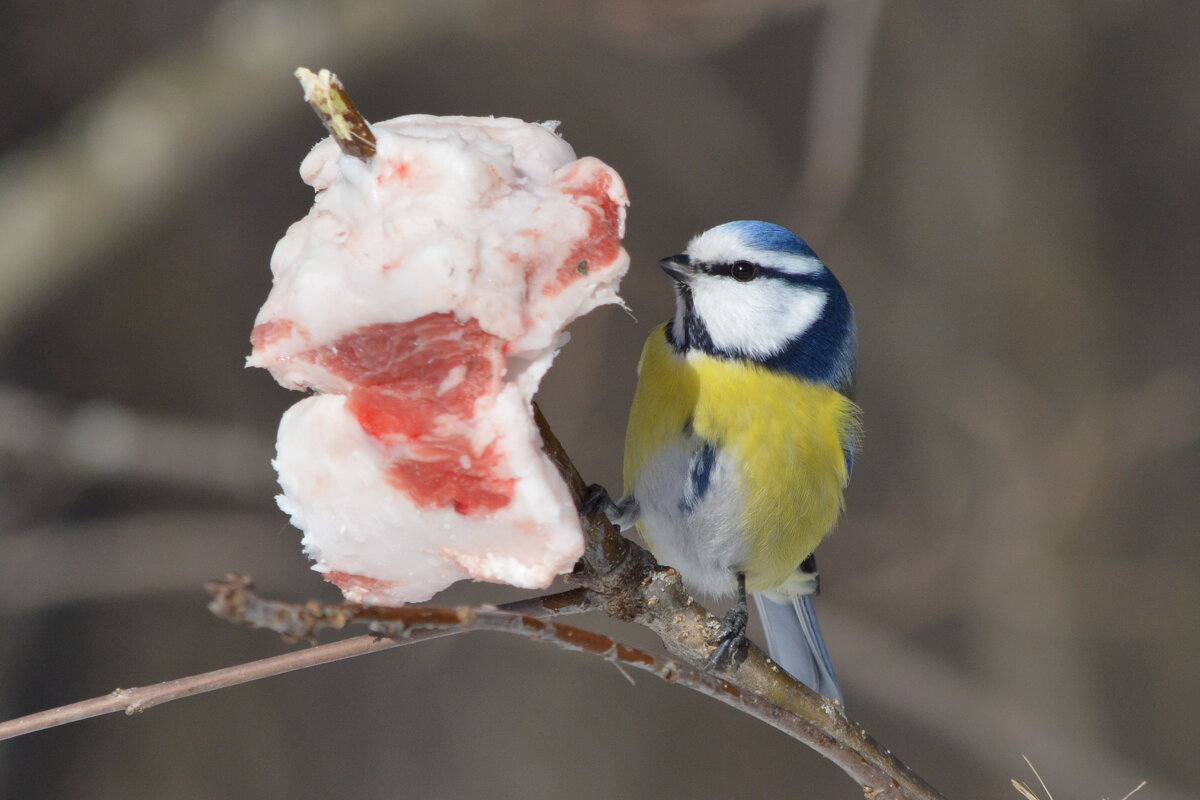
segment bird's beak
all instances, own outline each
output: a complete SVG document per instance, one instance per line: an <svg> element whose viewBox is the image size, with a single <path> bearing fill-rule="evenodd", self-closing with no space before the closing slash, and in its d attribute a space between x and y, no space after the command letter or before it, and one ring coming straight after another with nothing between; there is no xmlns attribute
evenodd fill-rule
<svg viewBox="0 0 1200 800"><path fill-rule="evenodd" d="M662 269L674 280L681 283L690 283L691 279L695 275L695 270L691 263L690 257L685 253L671 256L660 260L659 264Z"/></svg>

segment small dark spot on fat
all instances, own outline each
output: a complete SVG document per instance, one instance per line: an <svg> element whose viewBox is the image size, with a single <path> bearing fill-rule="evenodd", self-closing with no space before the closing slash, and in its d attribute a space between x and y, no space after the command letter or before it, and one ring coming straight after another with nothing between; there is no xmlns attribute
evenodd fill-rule
<svg viewBox="0 0 1200 800"><path fill-rule="evenodd" d="M585 258L584 260L579 261L576 267L577 271L582 275L588 275L589 266L588 262Z"/></svg>

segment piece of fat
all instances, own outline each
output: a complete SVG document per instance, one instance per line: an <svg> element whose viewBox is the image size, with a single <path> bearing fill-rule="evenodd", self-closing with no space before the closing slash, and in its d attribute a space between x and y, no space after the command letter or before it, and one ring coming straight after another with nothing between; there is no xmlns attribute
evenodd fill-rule
<svg viewBox="0 0 1200 800"><path fill-rule="evenodd" d="M301 175L318 193L309 215L291 226L272 254L273 288L256 321L248 364L267 368L285 386L319 392L290 408L281 421L275 462L283 492L278 503L304 533L303 545L318 569L353 601L390 604L422 600L464 577L541 589L570 568L583 550L581 529L567 488L544 453L531 413L531 398L564 338L567 323L601 304L619 303L616 288L629 263L621 242L627 198L618 173L592 157L578 158L552 127L510 119L416 116L372 124L379 149L369 164L342 154L330 138L317 145L302 164Z"/></svg>

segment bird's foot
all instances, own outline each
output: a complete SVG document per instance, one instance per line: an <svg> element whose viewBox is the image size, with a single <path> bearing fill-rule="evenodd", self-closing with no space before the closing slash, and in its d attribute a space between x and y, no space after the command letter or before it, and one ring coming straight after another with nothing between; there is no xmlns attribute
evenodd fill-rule
<svg viewBox="0 0 1200 800"><path fill-rule="evenodd" d="M600 511L611 518L616 507L616 503L612 500L607 488L597 483L593 483L587 487L587 491L580 505L580 516L585 517L591 516L595 511Z"/></svg>
<svg viewBox="0 0 1200 800"><path fill-rule="evenodd" d="M580 504L580 516L586 519L598 511L611 520L617 513L617 507L607 489L594 482L593 485L588 487L588 493L583 495L583 500Z"/></svg>
<svg viewBox="0 0 1200 800"><path fill-rule="evenodd" d="M580 506L580 516L586 518L598 511L604 514L614 526L622 530L632 527L637 520L640 513L640 507L632 495L624 497L619 501L614 501L605 487L599 484L590 484Z"/></svg>
<svg viewBox="0 0 1200 800"><path fill-rule="evenodd" d="M746 634L748 619L748 611L744 608L734 608L726 614L718 631L707 643L716 647L706 664L709 670L721 671L739 667L748 655L750 642Z"/></svg>

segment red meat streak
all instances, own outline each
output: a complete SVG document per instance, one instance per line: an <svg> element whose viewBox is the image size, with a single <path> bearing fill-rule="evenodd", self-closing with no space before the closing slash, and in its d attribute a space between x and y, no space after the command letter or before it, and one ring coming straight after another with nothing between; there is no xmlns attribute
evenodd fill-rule
<svg viewBox="0 0 1200 800"><path fill-rule="evenodd" d="M572 249L544 290L546 296L554 296L592 270L600 269L614 262L621 252L620 225L620 205L611 195L612 175L605 169L595 169L583 179L579 180L581 168L577 165L576 170L566 177L561 191L576 198L589 217L587 233Z"/></svg>
<svg viewBox="0 0 1200 800"><path fill-rule="evenodd" d="M291 336L296 327L293 321L286 319L272 319L255 326L250 337L254 351L259 351L265 348Z"/></svg>
<svg viewBox="0 0 1200 800"><path fill-rule="evenodd" d="M323 574L324 579L335 584L346 593L355 593L368 594L379 591L386 591L392 589L397 583L393 581L385 581L357 574L331 570Z"/></svg>
<svg viewBox="0 0 1200 800"><path fill-rule="evenodd" d="M468 437L459 431L461 426L439 424L444 414L464 421L473 416L477 399L499 392L503 366L504 340L483 331L475 319L460 323L452 313L434 313L406 323L383 323L365 326L327 346L307 352L304 357L353 384L346 405L365 431L386 445L406 444L409 457L395 459L387 466L387 480L410 497L420 508L449 507L464 515L483 515L506 506L511 500L515 480L505 474L493 444L480 453L473 451ZM455 384L449 376L457 368L462 376Z"/></svg>

